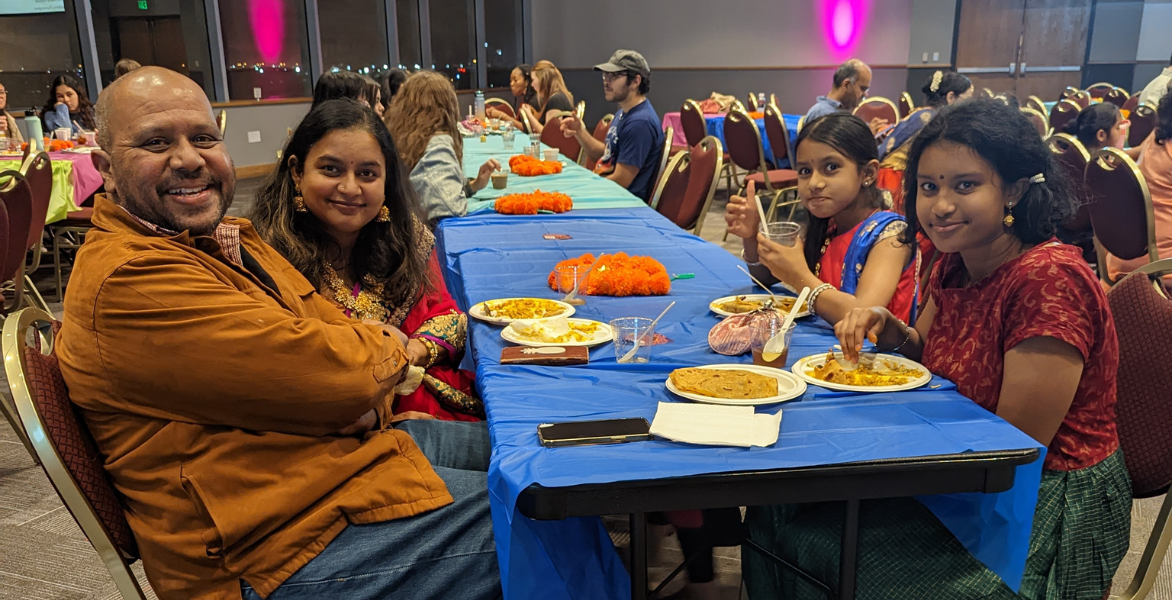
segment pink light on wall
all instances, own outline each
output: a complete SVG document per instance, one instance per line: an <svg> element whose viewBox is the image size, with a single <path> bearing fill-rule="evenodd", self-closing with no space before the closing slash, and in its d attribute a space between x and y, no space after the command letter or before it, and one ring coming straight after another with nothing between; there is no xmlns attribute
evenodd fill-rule
<svg viewBox="0 0 1172 600"><path fill-rule="evenodd" d="M821 14L827 43L832 53L839 59L849 57L857 46L866 25L870 0L818 0L821 4Z"/></svg>
<svg viewBox="0 0 1172 600"><path fill-rule="evenodd" d="M281 0L247 0L251 28L258 50L263 61L267 64L273 64L278 63L283 49L285 36L284 7Z"/></svg>

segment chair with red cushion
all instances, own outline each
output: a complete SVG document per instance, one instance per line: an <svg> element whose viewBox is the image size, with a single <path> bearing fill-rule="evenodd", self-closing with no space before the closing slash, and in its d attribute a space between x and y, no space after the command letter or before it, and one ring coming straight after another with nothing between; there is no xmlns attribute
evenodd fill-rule
<svg viewBox="0 0 1172 600"><path fill-rule="evenodd" d="M614 114L607 114L597 123L592 134L594 138L605 145L606 141L606 137L614 117ZM598 161L587 157L585 165L587 169L593 171ZM584 151L584 158L586 154Z"/></svg>
<svg viewBox="0 0 1172 600"><path fill-rule="evenodd" d="M1068 240L1083 240L1077 245L1084 250L1084 258L1093 264L1098 261L1092 260L1095 253L1093 239L1093 232L1090 215L1089 194L1085 181L1085 172L1090 156L1084 146L1073 136L1063 133L1058 133L1047 139L1046 143L1053 156L1072 184L1072 191L1078 205L1076 212L1065 220L1061 226L1069 236L1061 236Z"/></svg>
<svg viewBox="0 0 1172 600"><path fill-rule="evenodd" d="M668 166L668 162L672 155L671 150L673 146L675 135L674 128L669 126L664 133L664 141L661 147L661 156L655 176L656 180L666 172Z"/></svg>
<svg viewBox="0 0 1172 600"><path fill-rule="evenodd" d="M683 130L684 139L690 149L708 136L707 121L698 103L690 99L685 101L681 108L681 126ZM733 188L733 181L736 176L736 166L726 152L722 158L724 166L721 175L726 179L726 186L731 195Z"/></svg>
<svg viewBox="0 0 1172 600"><path fill-rule="evenodd" d="M1166 259L1146 265L1124 278L1108 292L1107 296L1114 321L1119 344L1116 416L1120 444L1130 476L1133 498L1148 498L1165 494L1164 499L1130 585L1119 597L1124 600L1143 599L1152 589L1172 537L1172 494L1168 494L1172 478L1172 405L1167 402L1167 391L1172 384L1172 364L1164 359L1171 350L1168 340L1172 338L1172 307L1162 283L1162 276L1172 271L1172 260Z"/></svg>
<svg viewBox="0 0 1172 600"><path fill-rule="evenodd" d="M1030 121L1041 137L1045 138L1049 133L1049 127L1046 116L1042 113L1030 107L1023 107L1020 110Z"/></svg>
<svg viewBox="0 0 1172 600"><path fill-rule="evenodd" d="M1086 90L1080 90L1079 92L1068 99L1074 102L1080 106L1080 108L1085 108L1089 107L1092 101L1091 95Z"/></svg>
<svg viewBox="0 0 1172 600"><path fill-rule="evenodd" d="M1044 102L1036 95L1028 96L1024 105L1026 107L1031 108L1044 115L1046 115L1048 111L1046 110Z"/></svg>
<svg viewBox="0 0 1172 600"><path fill-rule="evenodd" d="M754 120L744 111L732 109L725 118L724 131L728 154L733 163L750 173L745 178L745 185L751 181L755 183L758 192L764 192L772 196L767 217L771 219L776 211L778 202L784 192L795 192L798 178L796 172L788 169L769 169L764 152L760 133Z"/></svg>
<svg viewBox="0 0 1172 600"><path fill-rule="evenodd" d="M1087 93L1091 98L1103 99L1109 93L1117 87L1113 84L1105 82L1101 82L1092 85L1085 89Z"/></svg>
<svg viewBox="0 0 1172 600"><path fill-rule="evenodd" d="M1123 108L1130 99L1130 94L1121 88L1116 87L1106 93L1102 98L1103 102L1113 104L1118 107Z"/></svg>
<svg viewBox="0 0 1172 600"><path fill-rule="evenodd" d="M1134 162L1122 151L1108 146L1098 151L1091 156L1085 171L1085 180L1089 196L1089 210L1095 238L1105 250L1121 260L1129 260L1147 256L1150 263L1158 260L1153 211L1151 196L1143 176ZM1103 280L1109 285L1114 284L1102 267Z"/></svg>
<svg viewBox="0 0 1172 600"><path fill-rule="evenodd" d="M1131 95L1121 107L1121 110L1128 111L1129 115L1134 112L1137 107L1138 107L1140 102L1140 98L1139 94L1134 94L1136 95Z"/></svg>
<svg viewBox="0 0 1172 600"><path fill-rule="evenodd" d="M85 424L72 403L53 352L53 338L59 325L48 313L36 308L27 308L11 316L4 323L4 367L21 424L28 433L37 457L65 506L102 559L123 598L146 598L129 566L138 558L138 548L126 517L125 509L103 467L103 461Z"/></svg>
<svg viewBox="0 0 1172 600"><path fill-rule="evenodd" d="M1154 107L1145 104L1141 104L1132 112L1129 118L1131 124L1128 136L1128 147L1140 147L1155 128L1158 120L1158 116Z"/></svg>
<svg viewBox="0 0 1172 600"><path fill-rule="evenodd" d="M49 312L49 307L31 279L31 275L40 268L43 248L42 242L47 214L52 195L53 179L51 160L47 153L42 152L25 158L20 170L28 181L32 194L32 209L27 250L31 255L31 262L26 265L24 285L35 305Z"/></svg>
<svg viewBox="0 0 1172 600"><path fill-rule="evenodd" d="M506 100L499 98L489 98L485 100L486 107L490 108L494 108L501 112L510 118L516 118L516 114L511 104Z"/></svg>
<svg viewBox="0 0 1172 600"><path fill-rule="evenodd" d="M722 169L723 148L719 140L709 135L691 149L689 153L677 155L668 166L657 192L657 197L651 206L683 229L691 228L693 234L699 236L714 196L719 174ZM682 183L684 188L682 193L678 190Z"/></svg>
<svg viewBox="0 0 1172 600"><path fill-rule="evenodd" d="M574 137L566 137L561 128L561 123L566 114L555 115L552 110L547 117L545 126L540 136L540 141L547 146L558 149L561 154L574 162L578 162L582 154L581 143Z"/></svg>
<svg viewBox="0 0 1172 600"><path fill-rule="evenodd" d="M865 122L869 124L873 119L878 118L886 120L888 124L893 125L899 121L899 111L895 104L886 98L875 96L867 98L856 107L853 114L859 117Z"/></svg>
<svg viewBox="0 0 1172 600"><path fill-rule="evenodd" d="M4 206L8 222L6 237L0 241L4 246L4 259L0 264L0 286L6 294L10 293L12 297L11 304L6 299L0 303L0 316L5 316L27 304L32 303L25 288L25 278L24 266L33 212L33 191L27 179L18 171L0 171L0 201Z"/></svg>
<svg viewBox="0 0 1172 600"><path fill-rule="evenodd" d="M914 102L910 94L906 91L905 91L900 94L898 108L900 121L908 117L915 109Z"/></svg>
<svg viewBox="0 0 1172 600"><path fill-rule="evenodd" d="M1069 99L1077 95L1080 91L1079 89L1071 86L1067 86L1059 96L1059 101Z"/></svg>
<svg viewBox="0 0 1172 600"><path fill-rule="evenodd" d="M1077 103L1069 99L1064 99L1055 104L1051 110L1049 116L1049 125L1051 130L1057 132L1063 131L1068 123L1077 117L1082 108Z"/></svg>

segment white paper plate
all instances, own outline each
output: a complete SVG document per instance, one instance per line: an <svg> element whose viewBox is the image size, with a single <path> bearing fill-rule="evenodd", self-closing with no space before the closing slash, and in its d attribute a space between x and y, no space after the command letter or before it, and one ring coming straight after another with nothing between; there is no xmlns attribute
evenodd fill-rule
<svg viewBox="0 0 1172 600"><path fill-rule="evenodd" d="M922 371L923 375L918 378L901 385L883 386L859 386L828 382L812 377L813 368L822 366L825 362L827 353L820 353L800 359L791 368L794 374L809 383L832 390L868 393L905 391L920 387L930 382L932 378L930 371L921 364L901 356L886 354L875 354L875 361L885 360ZM841 357L841 352L834 355Z"/></svg>
<svg viewBox="0 0 1172 600"><path fill-rule="evenodd" d="M468 313L472 317L489 323L505 325L511 323L513 319L502 317L495 317L488 315L485 311L485 302L481 302L471 307ZM547 299L539 299L542 300L547 300L563 307L564 312L556 315L545 315L548 316L560 316L571 317L575 312L575 308L571 305L557 300ZM509 300L538 299L539 298L505 298L486 301L493 303Z"/></svg>
<svg viewBox="0 0 1172 600"><path fill-rule="evenodd" d="M723 304L741 297L747 300L763 302L770 299L769 294L743 294L741 295L736 295L719 298L710 302L710 310L715 313L723 317L728 317L737 314L723 310L717 307ZM807 309L796 314L796 318L808 317L812 314L808 309L808 304ZM786 296L777 296L783 298Z"/></svg>
<svg viewBox="0 0 1172 600"><path fill-rule="evenodd" d="M696 368L719 370L743 370L766 376L774 377L778 383L779 394L773 397L749 399L730 399L716 398L679 390L674 385L669 377L666 382L666 386L669 391L681 397L698 402L714 404L742 406L768 405L788 401L802 396L807 388L806 382L790 373L780 369L749 364L720 364L702 366Z"/></svg>
<svg viewBox="0 0 1172 600"><path fill-rule="evenodd" d="M519 345L533 347L571 347L576 346L591 347L608 342L613 341L613 330L608 324L586 319L579 319L569 318L567 323L582 325L595 324L599 326L592 340L583 342L574 342L556 343L527 340L518 336L512 328L506 327L501 332L501 337L505 340Z"/></svg>

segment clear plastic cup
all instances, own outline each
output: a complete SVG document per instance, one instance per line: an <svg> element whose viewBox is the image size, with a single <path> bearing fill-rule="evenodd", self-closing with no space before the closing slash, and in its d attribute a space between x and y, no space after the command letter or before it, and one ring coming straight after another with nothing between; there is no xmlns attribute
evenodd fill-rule
<svg viewBox="0 0 1172 600"><path fill-rule="evenodd" d="M503 131L501 135L502 143L505 150L512 150L514 147L516 135L512 129L508 128Z"/></svg>
<svg viewBox="0 0 1172 600"><path fill-rule="evenodd" d="M784 369L787 363L789 349L795 327L793 323L784 333L784 348L778 357L769 357L773 360L766 360L763 351L768 341L783 330L781 328L784 323L784 318L776 315L772 317L755 319L750 327L750 346L754 365Z"/></svg>
<svg viewBox="0 0 1172 600"><path fill-rule="evenodd" d="M543 152L543 157L545 161L549 161L553 162L558 160L559 152L557 149L545 149Z"/></svg>
<svg viewBox="0 0 1172 600"><path fill-rule="evenodd" d="M69 128L59 128L54 131L55 139L63 141L70 141L72 137L72 130Z"/></svg>
<svg viewBox="0 0 1172 600"><path fill-rule="evenodd" d="M798 242L802 226L798 223L790 221L777 222L769 223L767 227L767 235L770 240L784 246L794 246Z"/></svg>
<svg viewBox="0 0 1172 600"><path fill-rule="evenodd" d="M560 266L555 268L555 282L560 293L565 294L569 294L574 288L579 276L579 267L576 265Z"/></svg>
<svg viewBox="0 0 1172 600"><path fill-rule="evenodd" d="M614 333L614 345L617 363L646 363L650 361L651 349L654 335L653 319L642 317L627 317L613 320L609 323ZM628 360L623 358L634 348L637 339L639 343L639 348Z"/></svg>

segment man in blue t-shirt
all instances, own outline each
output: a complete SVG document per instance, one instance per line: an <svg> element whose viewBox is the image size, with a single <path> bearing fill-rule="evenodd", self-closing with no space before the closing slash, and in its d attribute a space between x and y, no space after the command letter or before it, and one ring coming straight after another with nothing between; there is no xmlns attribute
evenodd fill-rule
<svg viewBox="0 0 1172 600"><path fill-rule="evenodd" d="M620 107L608 130L605 143L597 141L576 117L563 119L561 127L567 137L575 137L592 160L598 160L595 172L621 185L646 202L650 200L654 187L663 150L664 136L657 113L646 96L650 87L650 70L647 62L640 53L628 50L617 50L607 63L596 65L594 69L603 73L602 77L605 97L608 101L617 102Z"/></svg>

